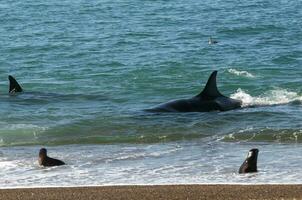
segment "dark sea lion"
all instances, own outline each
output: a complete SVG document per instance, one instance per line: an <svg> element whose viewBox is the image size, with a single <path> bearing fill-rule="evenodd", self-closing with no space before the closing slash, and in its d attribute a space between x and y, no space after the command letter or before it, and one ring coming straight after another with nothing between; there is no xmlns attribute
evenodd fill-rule
<svg viewBox="0 0 302 200"><path fill-rule="evenodd" d="M9 93L12 94L20 92L23 92L23 90L19 84L14 77L13 77L9 75L8 77L9 81Z"/></svg>
<svg viewBox="0 0 302 200"><path fill-rule="evenodd" d="M248 154L245 160L239 169L239 174L246 173L250 173L257 172L257 159L259 150L257 149L251 149L248 153Z"/></svg>
<svg viewBox="0 0 302 200"><path fill-rule="evenodd" d="M41 148L39 152L39 164L43 166L57 166L64 165L66 164L62 161L57 159L51 158L47 156L47 150L45 148Z"/></svg>
<svg viewBox="0 0 302 200"><path fill-rule="evenodd" d="M240 100L233 99L225 96L221 94L218 90L216 81L217 71L214 71L210 76L204 89L197 95L191 98L170 101L166 103L161 104L154 108L148 109L145 111L158 112L207 112L217 110L222 111L226 111L238 108L240 108L242 103Z"/></svg>

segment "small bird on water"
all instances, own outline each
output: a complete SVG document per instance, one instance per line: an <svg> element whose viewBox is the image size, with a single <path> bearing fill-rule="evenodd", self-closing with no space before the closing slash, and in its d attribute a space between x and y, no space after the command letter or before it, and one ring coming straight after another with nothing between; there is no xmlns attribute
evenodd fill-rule
<svg viewBox="0 0 302 200"><path fill-rule="evenodd" d="M219 42L212 39L212 37L209 37L209 41L207 42L211 45L212 44L217 44Z"/></svg>
<svg viewBox="0 0 302 200"><path fill-rule="evenodd" d="M51 158L47 156L47 150L45 148L41 148L39 152L39 165L46 166L57 166L64 165L66 164L62 161L57 159Z"/></svg>

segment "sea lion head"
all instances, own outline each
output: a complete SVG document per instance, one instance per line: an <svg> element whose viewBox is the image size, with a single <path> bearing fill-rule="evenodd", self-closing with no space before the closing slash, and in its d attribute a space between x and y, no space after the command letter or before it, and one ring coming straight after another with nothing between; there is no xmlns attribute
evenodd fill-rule
<svg viewBox="0 0 302 200"><path fill-rule="evenodd" d="M45 148L41 148L39 152L39 157L42 158L48 157L47 156L47 150Z"/></svg>
<svg viewBox="0 0 302 200"><path fill-rule="evenodd" d="M239 173L246 173L257 172L257 162L258 154L259 150L257 149L251 149L248 153L248 154L245 160L239 169Z"/></svg>

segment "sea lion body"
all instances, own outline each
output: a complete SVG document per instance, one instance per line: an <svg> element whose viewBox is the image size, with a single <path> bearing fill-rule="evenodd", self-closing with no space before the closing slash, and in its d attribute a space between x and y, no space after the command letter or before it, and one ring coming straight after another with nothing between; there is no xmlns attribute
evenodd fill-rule
<svg viewBox="0 0 302 200"><path fill-rule="evenodd" d="M47 156L47 150L45 148L41 148L43 149L40 149L39 156L39 164L43 166L57 166L64 165L66 164L62 161L57 159L51 158Z"/></svg>
<svg viewBox="0 0 302 200"><path fill-rule="evenodd" d="M259 150L257 149L251 149L248 154L245 160L239 169L239 174L246 173L251 173L258 172L257 167L257 159Z"/></svg>

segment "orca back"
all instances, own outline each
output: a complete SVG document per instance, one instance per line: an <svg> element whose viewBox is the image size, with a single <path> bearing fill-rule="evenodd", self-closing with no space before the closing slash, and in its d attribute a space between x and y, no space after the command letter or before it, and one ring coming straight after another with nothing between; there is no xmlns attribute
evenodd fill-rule
<svg viewBox="0 0 302 200"><path fill-rule="evenodd" d="M200 94L199 94L195 97L199 97L203 99L213 99L219 97L223 97L223 96L218 90L216 81L217 71L214 71L210 76L205 87Z"/></svg>

